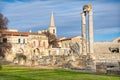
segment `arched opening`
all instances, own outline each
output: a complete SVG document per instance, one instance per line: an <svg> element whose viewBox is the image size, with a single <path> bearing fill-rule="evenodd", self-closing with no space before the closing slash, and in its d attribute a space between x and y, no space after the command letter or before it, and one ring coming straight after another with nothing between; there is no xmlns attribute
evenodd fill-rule
<svg viewBox="0 0 120 80"><path fill-rule="evenodd" d="M24 55L24 50L21 48L20 48L16 51L16 55L13 60L14 63L23 64L27 63L26 62L27 57L28 56Z"/></svg>
<svg viewBox="0 0 120 80"><path fill-rule="evenodd" d="M25 51L21 48L19 48L16 53L23 54L24 52Z"/></svg>
<svg viewBox="0 0 120 80"><path fill-rule="evenodd" d="M40 53L40 50L37 48L36 48L32 51L35 53Z"/></svg>

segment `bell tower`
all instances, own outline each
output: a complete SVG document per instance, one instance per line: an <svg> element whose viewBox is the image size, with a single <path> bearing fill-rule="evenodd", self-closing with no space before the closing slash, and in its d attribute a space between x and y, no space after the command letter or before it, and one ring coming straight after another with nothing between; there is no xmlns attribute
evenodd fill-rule
<svg viewBox="0 0 120 80"><path fill-rule="evenodd" d="M54 21L54 13L52 12L51 16L50 25L48 29L48 30L50 33L56 35L54 36L58 36L56 34L56 27Z"/></svg>

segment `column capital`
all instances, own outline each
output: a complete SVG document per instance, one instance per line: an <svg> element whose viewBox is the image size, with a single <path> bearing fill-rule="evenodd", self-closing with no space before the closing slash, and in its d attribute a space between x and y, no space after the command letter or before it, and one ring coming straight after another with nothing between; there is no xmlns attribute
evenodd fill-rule
<svg viewBox="0 0 120 80"><path fill-rule="evenodd" d="M88 4L83 6L83 11L86 12L92 11L92 4Z"/></svg>

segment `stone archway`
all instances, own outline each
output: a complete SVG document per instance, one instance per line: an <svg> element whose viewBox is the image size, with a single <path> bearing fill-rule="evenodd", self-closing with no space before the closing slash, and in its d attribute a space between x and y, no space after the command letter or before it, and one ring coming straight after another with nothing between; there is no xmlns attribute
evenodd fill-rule
<svg viewBox="0 0 120 80"><path fill-rule="evenodd" d="M39 48L35 48L33 49L32 60L32 64L37 65L38 65L38 63L40 56L40 52Z"/></svg>
<svg viewBox="0 0 120 80"><path fill-rule="evenodd" d="M16 55L13 60L14 63L20 64L24 65L26 63L26 59L27 59L26 55L24 55L24 50L22 48L18 48L16 51Z"/></svg>
<svg viewBox="0 0 120 80"><path fill-rule="evenodd" d="M18 53L18 54L22 53L20 54L24 54L24 50L22 48L18 48L20 49L17 49L16 54Z"/></svg>
<svg viewBox="0 0 120 80"><path fill-rule="evenodd" d="M34 50L33 48L33 55L39 56L40 55L40 51L39 48L35 48Z"/></svg>
<svg viewBox="0 0 120 80"><path fill-rule="evenodd" d="M35 53L39 53L40 52L39 48L36 48L33 50Z"/></svg>

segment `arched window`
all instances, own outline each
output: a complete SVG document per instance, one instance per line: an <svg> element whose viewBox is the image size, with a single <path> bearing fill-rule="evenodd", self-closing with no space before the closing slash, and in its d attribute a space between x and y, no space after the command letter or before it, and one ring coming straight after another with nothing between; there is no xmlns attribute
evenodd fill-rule
<svg viewBox="0 0 120 80"><path fill-rule="evenodd" d="M19 44L21 42L19 38L18 41Z"/></svg>

